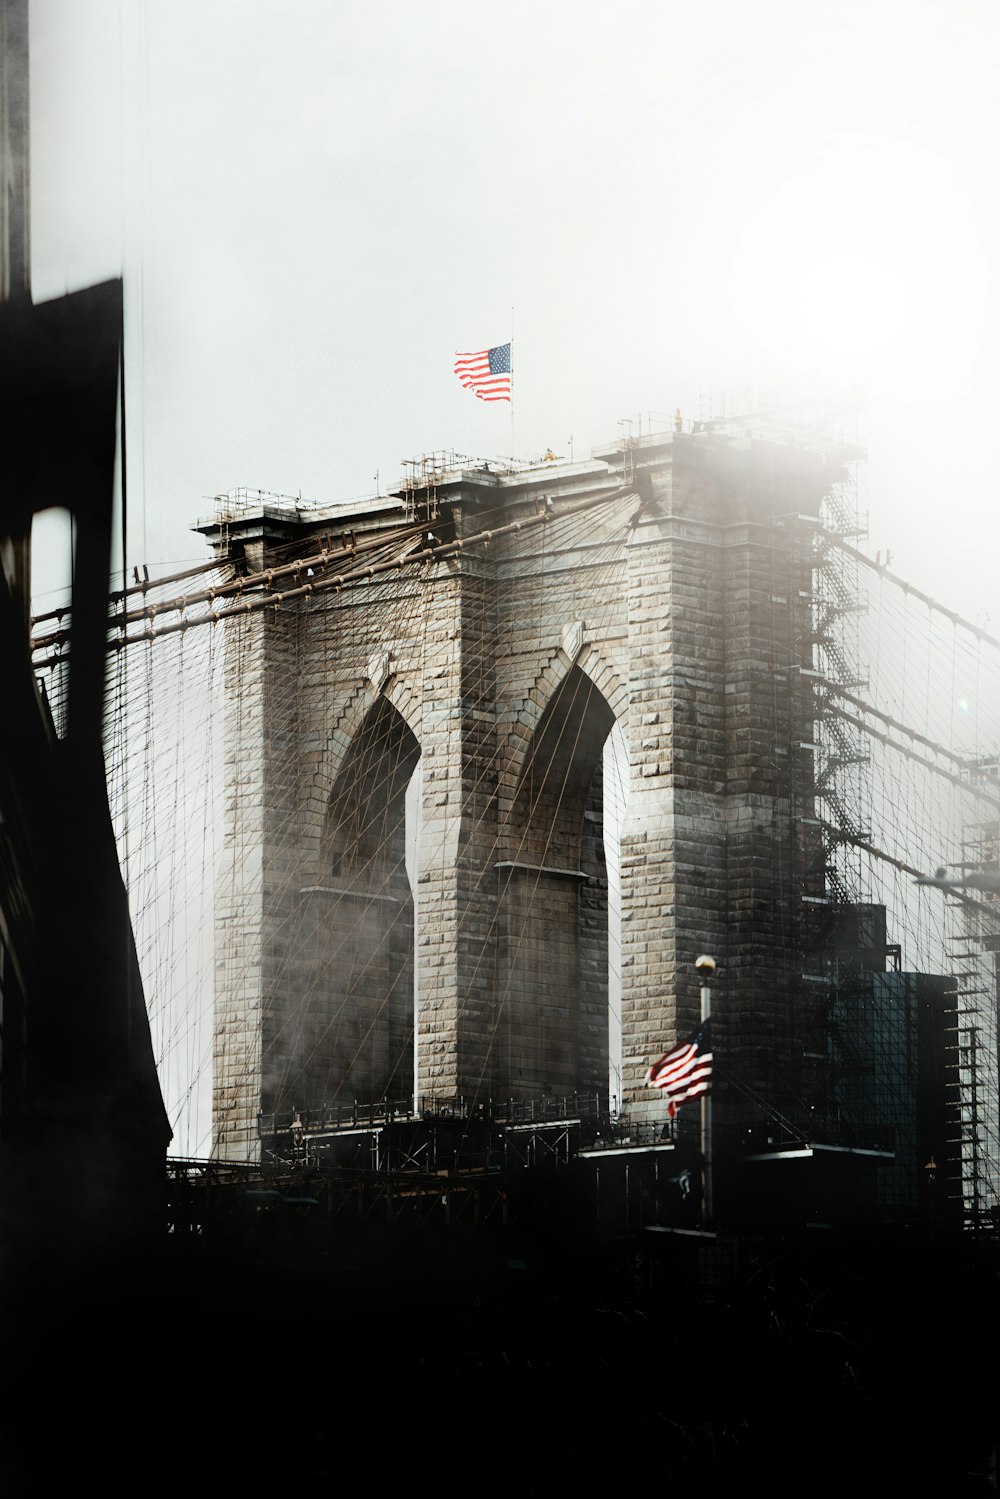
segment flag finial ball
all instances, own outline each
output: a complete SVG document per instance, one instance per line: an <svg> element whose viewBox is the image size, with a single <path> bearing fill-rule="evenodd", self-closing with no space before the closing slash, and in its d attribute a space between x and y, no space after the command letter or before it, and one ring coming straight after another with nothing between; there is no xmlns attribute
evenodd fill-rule
<svg viewBox="0 0 1000 1499"><path fill-rule="evenodd" d="M705 954L703 954L696 958L694 966L698 971L708 973L715 973L717 965L714 958Z"/></svg>

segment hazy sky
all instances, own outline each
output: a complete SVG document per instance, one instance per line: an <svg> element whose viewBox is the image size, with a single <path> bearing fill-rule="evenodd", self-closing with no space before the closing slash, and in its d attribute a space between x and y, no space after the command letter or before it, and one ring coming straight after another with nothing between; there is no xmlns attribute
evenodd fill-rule
<svg viewBox="0 0 1000 1499"><path fill-rule="evenodd" d="M891 548L898 571L980 622L992 606L1000 533L993 493L1000 206L996 186L1000 117L1000 10L993 0L689 0L684 3L469 3L320 0L31 0L34 287L37 300L125 271L130 413L131 561L201 558L201 542L186 529L213 493L241 484L332 502L396 483L403 459L439 448L480 455L586 452L640 412L705 414L749 380L826 378L866 386L870 550ZM476 402L452 376L453 353L507 340L514 308L514 434L508 407Z"/></svg>

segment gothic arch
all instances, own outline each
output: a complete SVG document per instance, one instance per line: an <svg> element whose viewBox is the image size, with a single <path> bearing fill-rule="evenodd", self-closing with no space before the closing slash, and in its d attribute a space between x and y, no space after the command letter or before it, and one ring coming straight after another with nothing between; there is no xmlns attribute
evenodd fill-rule
<svg viewBox="0 0 1000 1499"><path fill-rule="evenodd" d="M574 667L590 679L627 737L629 702L628 690L596 644L585 641L582 623L575 623L564 628L561 642L535 680L508 734L509 753L507 760L505 782L511 790L518 787L532 752L538 727L567 677Z"/></svg>
<svg viewBox="0 0 1000 1499"><path fill-rule="evenodd" d="M608 993L608 888L603 839L603 748L616 720L610 704L590 674L572 661L561 674L524 749L506 824L505 855L498 863L499 974L498 1070L511 1095L525 1097L582 1093L607 1095L609 1056Z"/></svg>
<svg viewBox="0 0 1000 1499"><path fill-rule="evenodd" d="M405 720L385 694L378 695L370 706L344 755L328 799L322 839L321 865L332 882L350 881L351 887L376 893L398 882L405 833L405 792L420 755L420 746Z"/></svg>
<svg viewBox="0 0 1000 1499"><path fill-rule="evenodd" d="M413 1085L414 903L406 867L406 790L420 756L419 744L406 721L385 692L375 693L362 717L360 709L370 695L360 688L353 696L337 730L353 719L358 725L339 757L339 767L328 795L312 877L303 885L297 939L301 952L302 981L291 1023L286 1021L268 1049L272 1076L264 1079L275 1099L275 1111L408 1097Z"/></svg>
<svg viewBox="0 0 1000 1499"><path fill-rule="evenodd" d="M368 674L358 682L344 703L323 748L321 760L305 787L306 814L305 826L308 831L303 839L302 862L308 878L323 878L322 833L334 787L350 752L369 715L380 699L389 703L399 715L419 746L420 741L421 713L420 698L405 676L393 670L394 654L388 651L379 661L369 663Z"/></svg>

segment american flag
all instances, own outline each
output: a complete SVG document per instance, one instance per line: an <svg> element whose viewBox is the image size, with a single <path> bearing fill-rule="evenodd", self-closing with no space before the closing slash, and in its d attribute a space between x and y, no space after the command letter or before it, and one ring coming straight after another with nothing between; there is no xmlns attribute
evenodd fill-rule
<svg viewBox="0 0 1000 1499"><path fill-rule="evenodd" d="M709 1036L709 1022L705 1021L694 1034L665 1054L648 1069L645 1079L646 1084L663 1090L669 1097L668 1114L672 1117L682 1102L708 1092L713 1058Z"/></svg>
<svg viewBox="0 0 1000 1499"><path fill-rule="evenodd" d="M456 354L454 371L465 388L472 390L479 399L489 401L501 400L511 402L511 343L507 343L477 352Z"/></svg>

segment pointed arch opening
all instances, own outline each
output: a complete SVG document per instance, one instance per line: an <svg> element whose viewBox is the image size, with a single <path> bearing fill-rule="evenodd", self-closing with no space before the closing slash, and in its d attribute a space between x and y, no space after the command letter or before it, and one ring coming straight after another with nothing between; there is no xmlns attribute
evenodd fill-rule
<svg viewBox="0 0 1000 1499"><path fill-rule="evenodd" d="M627 783L627 761L613 711L593 680L575 664L559 684L541 717L514 796L505 858L500 865L500 933L497 1035L497 1086L514 1098L557 1098L583 1094L606 1099L615 1075L609 1003L617 1014L615 982L609 979L609 937L612 974L617 975L618 930L614 927L615 901L609 902L609 862L605 845L610 835L613 871L617 885L617 843Z"/></svg>
<svg viewBox="0 0 1000 1499"><path fill-rule="evenodd" d="M407 865L407 792L420 760L419 744L399 711L381 695L367 712L345 756L330 794L321 846L320 878L303 893L306 948L309 955L298 1022L272 1050L282 1069L275 1086L276 1108L315 1108L410 1097L413 1079L414 945L414 900Z"/></svg>

